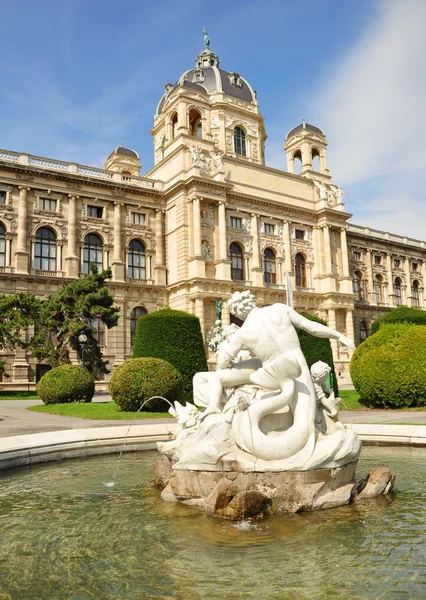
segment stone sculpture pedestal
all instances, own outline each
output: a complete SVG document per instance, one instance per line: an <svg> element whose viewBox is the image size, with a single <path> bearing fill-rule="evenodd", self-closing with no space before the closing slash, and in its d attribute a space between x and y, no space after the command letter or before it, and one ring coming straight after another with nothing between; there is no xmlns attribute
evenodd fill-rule
<svg viewBox="0 0 426 600"><path fill-rule="evenodd" d="M173 462L164 455L156 462L155 473L156 484L162 491L162 499L201 507L209 514L236 520L269 514L286 514L322 508L329 508L347 504L360 497L371 497L388 492L393 488L394 477L388 469L382 467L379 476L371 474L364 480L358 481L354 479L357 461L335 468L314 469L307 471L257 472L225 471L177 470L172 468ZM366 485L373 480L375 485Z"/></svg>

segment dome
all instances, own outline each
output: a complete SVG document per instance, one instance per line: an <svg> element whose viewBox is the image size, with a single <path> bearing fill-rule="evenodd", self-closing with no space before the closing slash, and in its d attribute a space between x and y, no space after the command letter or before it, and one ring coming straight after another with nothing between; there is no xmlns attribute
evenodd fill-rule
<svg viewBox="0 0 426 600"><path fill-rule="evenodd" d="M109 158L116 154L122 155L134 158L138 160L140 158L137 152L131 149L125 148L123 144L117 147L116 147L114 151L110 154L108 158Z"/></svg>
<svg viewBox="0 0 426 600"><path fill-rule="evenodd" d="M325 136L321 129L315 126L311 125L307 123L303 120L301 124L289 131L286 137L286 139L288 139L294 135L305 130L305 131L309 131L320 134L321 136L325 137Z"/></svg>
<svg viewBox="0 0 426 600"><path fill-rule="evenodd" d="M197 57L195 63L195 68L190 70L185 71L174 85L170 84L166 85L166 91L159 102L156 113L157 116L162 112L166 98L170 97L175 91L181 87L187 87L209 95L220 92L241 100L257 104L256 94L248 82L236 72L229 72L219 68L219 62L218 58L207 46Z"/></svg>

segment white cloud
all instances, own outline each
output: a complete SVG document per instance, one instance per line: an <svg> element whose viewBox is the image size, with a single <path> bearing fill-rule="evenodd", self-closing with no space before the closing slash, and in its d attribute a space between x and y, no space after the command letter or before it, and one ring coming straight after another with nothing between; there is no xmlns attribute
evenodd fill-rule
<svg viewBox="0 0 426 600"><path fill-rule="evenodd" d="M315 116L315 122L323 128L329 141L329 164L334 180L348 189L347 206L355 222L421 239L425 238L426 212L424 199L426 188L426 145L424 141L426 133L426 37L424 31L426 20L426 2L422 0L382 0L376 5L369 25L354 45L333 65L327 67L321 87L313 102L312 112Z"/></svg>
<svg viewBox="0 0 426 600"><path fill-rule="evenodd" d="M316 120L326 132L330 143L330 162L334 174L341 182L346 183L397 171L411 172L426 167L426 147L423 138L426 133L426 80L425 76L426 54L426 38L424 30L426 21L426 2L422 0L382 0L377 6L369 27L354 46L329 73L314 103Z"/></svg>

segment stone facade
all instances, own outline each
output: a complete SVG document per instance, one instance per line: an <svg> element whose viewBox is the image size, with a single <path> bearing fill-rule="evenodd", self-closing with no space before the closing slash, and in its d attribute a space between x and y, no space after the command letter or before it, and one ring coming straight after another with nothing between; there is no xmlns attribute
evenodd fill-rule
<svg viewBox="0 0 426 600"><path fill-rule="evenodd" d="M184 73L175 86L168 84L155 116L153 130L155 164L145 177L140 176L139 156L134 151L119 147L107 157L104 170L0 149L0 293L27 291L42 296L56 292L64 283L85 275L89 260L112 267L113 277L109 287L121 311L119 326L107 332L98 331L107 358L113 367L131 356L131 329L140 313L168 306L198 315L204 335L215 323L214 299L227 299L237 289L251 288L260 306L287 301L287 271L297 310L315 314L358 343L368 332L373 319L400 303L424 308L424 283L426 279L426 243L347 223L351 216L345 210L341 188L332 184L326 156L327 139L321 130L303 122L287 135L285 147L289 172L268 168L264 163L265 128L254 91L240 75L219 70L217 57L207 48L197 57L195 70ZM40 370L23 349L13 354L0 352L11 377L2 383L3 387L33 385ZM335 360L347 367L350 356L332 341ZM231 321L225 302L222 315L224 326ZM295 174L295 163L301 162L301 173Z"/></svg>

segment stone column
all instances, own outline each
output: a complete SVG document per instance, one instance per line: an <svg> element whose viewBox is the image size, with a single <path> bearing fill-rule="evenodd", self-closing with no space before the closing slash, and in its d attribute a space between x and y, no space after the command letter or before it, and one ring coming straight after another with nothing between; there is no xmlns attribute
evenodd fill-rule
<svg viewBox="0 0 426 600"><path fill-rule="evenodd" d="M332 329L336 330L336 313L335 309L328 309L328 326ZM333 355L335 359L339 359L338 344L337 340L333 339L330 339L331 347L332 347Z"/></svg>
<svg viewBox="0 0 426 600"><path fill-rule="evenodd" d="M319 275L321 275L323 270L322 265L321 245L319 237L320 235L320 230L318 226L314 226L312 232L312 237L314 257L313 274L314 279ZM315 291L320 291L317 289L319 285L315 285L315 281L314 284Z"/></svg>
<svg viewBox="0 0 426 600"><path fill-rule="evenodd" d="M187 107L185 103L181 101L179 104L178 109L178 129L179 133L188 134L188 122Z"/></svg>
<svg viewBox="0 0 426 600"><path fill-rule="evenodd" d="M68 253L65 259L66 265L66 276L70 278L78 278L79 272L79 258L77 254L76 233L76 212L77 214L76 203L79 196L69 194L68 209Z"/></svg>
<svg viewBox="0 0 426 600"><path fill-rule="evenodd" d="M283 233L284 251L284 255L285 268L291 275L294 270L292 262L291 247L290 226L290 222L284 219L283 224Z"/></svg>
<svg viewBox="0 0 426 600"><path fill-rule="evenodd" d="M355 337L354 336L354 327L353 312L355 312L351 309L348 309L346 313L346 333L347 337L354 341ZM352 352L349 349L348 352Z"/></svg>
<svg viewBox="0 0 426 600"><path fill-rule="evenodd" d="M218 234L216 237L219 247L218 260L215 265L215 276L217 280L231 280L231 273L230 262L228 259L227 232L226 219L226 211L225 202L221 201L218 204Z"/></svg>
<svg viewBox="0 0 426 600"><path fill-rule="evenodd" d="M258 217L255 213L251 213L251 233L253 240L252 273L250 278L247 273L247 278L252 280L254 286L263 286L263 269L261 263L260 253L259 246L258 223Z"/></svg>
<svg viewBox="0 0 426 600"><path fill-rule="evenodd" d="M164 211L161 209L155 209L156 216L155 233L156 237L155 256L156 260L155 273L156 277L155 278L156 284L163 285L167 283L167 271L164 259L164 245L165 241L164 228Z"/></svg>
<svg viewBox="0 0 426 600"><path fill-rule="evenodd" d="M349 268L348 253L347 242L346 229L342 227L340 231L341 243L342 268L342 277L349 277Z"/></svg>
<svg viewBox="0 0 426 600"><path fill-rule="evenodd" d="M332 274L331 248L330 243L330 232L329 227L330 226L326 225L322 227L323 233L324 259L324 263L325 274L328 275Z"/></svg>
<svg viewBox="0 0 426 600"><path fill-rule="evenodd" d="M57 242L57 250L56 265L56 269L57 273L58 271L62 272L62 260L63 248L63 244L62 240Z"/></svg>
<svg viewBox="0 0 426 600"><path fill-rule="evenodd" d="M227 249L226 226L226 211L224 202L219 202L218 207L218 213L219 235L219 256L220 260L227 260Z"/></svg>
<svg viewBox="0 0 426 600"><path fill-rule="evenodd" d="M18 214L17 248L15 254L15 270L17 273L28 274L28 260L29 256L27 248L27 196L30 188L22 186L19 186L20 193L19 197Z"/></svg>
<svg viewBox="0 0 426 600"><path fill-rule="evenodd" d="M5 267L10 267L11 265L11 260L12 238L10 233L6 233L5 257Z"/></svg>
<svg viewBox="0 0 426 600"><path fill-rule="evenodd" d="M123 251L121 238L122 228L122 209L123 203L119 202L114 202L114 220L113 243L113 255L112 266L113 280L123 282L125 279L125 264L123 260Z"/></svg>
<svg viewBox="0 0 426 600"><path fill-rule="evenodd" d="M114 361L113 366L117 367L125 361L126 345L126 340L128 336L130 340L130 325L128 321L126 308L125 297L120 295L115 294L114 299L114 305L120 308L119 319L117 326L110 330L114 337L113 343L114 349Z"/></svg>
<svg viewBox="0 0 426 600"><path fill-rule="evenodd" d="M409 306L413 305L412 304L412 299L411 282L410 261L409 257L405 257L404 260L404 269L406 281L406 294L405 303Z"/></svg>
<svg viewBox="0 0 426 600"><path fill-rule="evenodd" d="M200 202L200 198L196 196L193 200L193 242L194 256L201 256L201 225Z"/></svg>
<svg viewBox="0 0 426 600"><path fill-rule="evenodd" d="M200 322L201 331L203 336L203 339L205 339L205 325L204 304L204 300L201 298L196 298L195 301L195 315L199 318Z"/></svg>
<svg viewBox="0 0 426 600"><path fill-rule="evenodd" d="M227 299L223 299L222 302L222 314L221 318L222 322L222 327L226 327L226 326L230 325L230 315L229 308L227 303Z"/></svg>
<svg viewBox="0 0 426 600"><path fill-rule="evenodd" d="M388 302L390 306L394 306L396 304L395 299L393 287L392 261L392 254L388 253L385 260L386 260L387 278L388 282L387 289Z"/></svg>
<svg viewBox="0 0 426 600"><path fill-rule="evenodd" d="M294 159L293 155L288 152L287 153L287 162L288 172L292 174L294 174L295 170L294 169Z"/></svg>
<svg viewBox="0 0 426 600"><path fill-rule="evenodd" d="M374 285L372 265L372 252L369 248L366 252L367 266L367 277L368 285L367 296L367 300L372 304L376 304L376 299Z"/></svg>

